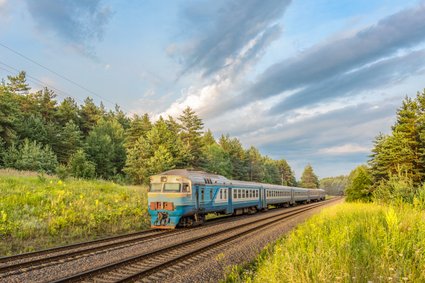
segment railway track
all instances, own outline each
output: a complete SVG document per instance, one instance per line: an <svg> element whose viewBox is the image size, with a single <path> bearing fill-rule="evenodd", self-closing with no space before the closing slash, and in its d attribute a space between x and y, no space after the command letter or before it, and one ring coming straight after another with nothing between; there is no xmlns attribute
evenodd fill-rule
<svg viewBox="0 0 425 283"><path fill-rule="evenodd" d="M3 278L37 269L44 268L55 264L73 260L82 257L106 252L154 240L158 240L164 237L184 233L189 229L169 230L150 229L152 230L137 232L85 242L62 246L43 250L4 257L0 257L0 281ZM217 225L227 221L231 221L230 217L225 216L208 220L208 225ZM191 231L203 228L199 227L191 228Z"/></svg>
<svg viewBox="0 0 425 283"><path fill-rule="evenodd" d="M50 264L54 264L58 261L62 261L71 260L75 258L96 252L104 251L116 248L120 248L124 246L145 241L167 235L176 231L147 230L135 233L128 234L100 239L92 241L57 247L34 252L26 253L0 258L0 279L6 274L9 275L37 268L41 266L45 267Z"/></svg>
<svg viewBox="0 0 425 283"><path fill-rule="evenodd" d="M239 238L249 234L266 228L279 222L287 221L302 213L337 200L333 199L325 202L311 204L280 213L276 215L255 220L251 222L240 224L227 229L215 232L211 234L195 237L181 243L175 244L146 253L132 257L76 274L58 280L53 282L78 282L82 281L95 282L117 282L150 281L155 280L155 276L161 277L161 271L168 267L180 264L198 255L226 244Z"/></svg>

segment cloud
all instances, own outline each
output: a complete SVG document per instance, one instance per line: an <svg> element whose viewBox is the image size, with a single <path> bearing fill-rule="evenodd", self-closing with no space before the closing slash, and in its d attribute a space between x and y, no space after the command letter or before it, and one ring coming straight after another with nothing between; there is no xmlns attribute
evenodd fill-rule
<svg viewBox="0 0 425 283"><path fill-rule="evenodd" d="M257 100L261 100L278 95L286 91L301 89L299 97L296 93L286 101L287 106L275 107L274 112L285 110L291 107L298 107L304 103L309 104L309 98L315 103L344 95L353 95L358 90L362 89L362 79L366 79L369 86L378 87L393 82L402 73L395 70L399 66L407 71L402 77L420 71L423 64L423 57L419 57L419 62L414 62L414 55L423 56L423 52L403 56L395 57L399 52L408 53L411 48L417 46L425 40L425 22L423 18L425 11L425 2L412 8L403 10L387 17L368 27L353 33L351 32L345 37L340 37L325 41L310 48L294 57L286 59L267 68L250 86L236 94L227 97L205 111L210 116L215 116L227 111L243 106ZM380 82L375 76L382 78ZM391 68L386 71L385 66ZM349 84L343 85L342 81ZM376 75L371 73L377 71Z"/></svg>
<svg viewBox="0 0 425 283"><path fill-rule="evenodd" d="M336 98L340 98L346 96L352 96L363 91L368 91L386 85L391 85L398 83L411 76L416 75L424 71L425 63L425 49L416 51L400 56L384 59L354 71L337 75L306 87L300 91L293 94L282 101L271 109L271 113L279 113L293 109L306 106L320 102L324 102Z"/></svg>
<svg viewBox="0 0 425 283"><path fill-rule="evenodd" d="M57 0L53 1L47 0L39 0L35 1L29 0L25 0L31 15L36 23L38 28L42 34L46 32L58 37L74 48L88 55L93 55L93 43L102 40L105 28L109 21L112 15L111 9L107 6L103 5L101 0L85 1L87 0L75 0L71 1L63 0Z"/></svg>
<svg viewBox="0 0 425 283"><path fill-rule="evenodd" d="M171 45L168 49L169 53L181 56L181 60L183 64L183 73L191 71L201 71L204 78L236 63L243 65L255 58L261 51L280 35L281 29L275 23L282 15L291 1L287 0L276 0L264 1L258 0L234 1L217 1L218 6L206 8L211 3L203 2L192 5L184 11L184 17L192 29L198 29L192 37L183 43Z"/></svg>
<svg viewBox="0 0 425 283"><path fill-rule="evenodd" d="M425 39L425 23L424 19L425 9L425 4L422 3L413 8L404 10L380 20L377 24L363 29L351 36L333 41L326 42L311 48L297 57L279 63L271 66L263 73L257 81L247 92L251 97L261 97L274 95L286 90L318 82L322 80L348 71L392 54L398 50L411 47L421 42Z"/></svg>
<svg viewBox="0 0 425 283"><path fill-rule="evenodd" d="M369 147L362 146L355 144L343 144L345 145L331 147L320 149L319 152L325 154L334 154L336 155L358 153L367 153L371 152Z"/></svg>

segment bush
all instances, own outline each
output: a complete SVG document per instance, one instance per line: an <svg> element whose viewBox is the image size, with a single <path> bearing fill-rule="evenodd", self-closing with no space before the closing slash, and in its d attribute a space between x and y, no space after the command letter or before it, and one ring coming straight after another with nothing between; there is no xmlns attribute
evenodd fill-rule
<svg viewBox="0 0 425 283"><path fill-rule="evenodd" d="M14 143L3 155L4 166L10 168L14 168L19 170L42 171L48 173L54 173L56 168L58 164L56 156L48 145L43 146L35 141L31 141L27 139L25 139L22 144L17 147Z"/></svg>
<svg viewBox="0 0 425 283"><path fill-rule="evenodd" d="M80 149L78 151L71 155L68 165L68 168L70 173L73 177L78 178L90 179L95 177L95 166L93 162L87 160L87 157L84 151L85 150Z"/></svg>
<svg viewBox="0 0 425 283"><path fill-rule="evenodd" d="M375 200L380 203L395 204L407 203L412 204L417 190L413 184L413 180L401 174L390 176L389 180L381 181L378 185L374 191L373 195Z"/></svg>
<svg viewBox="0 0 425 283"><path fill-rule="evenodd" d="M70 175L70 173L68 167L65 165L61 164L57 166L56 170L56 174L60 180L66 180Z"/></svg>
<svg viewBox="0 0 425 283"><path fill-rule="evenodd" d="M354 169L349 175L348 184L346 189L347 201L371 201L372 194L371 191L372 181L372 177L368 169L365 165L361 165Z"/></svg>

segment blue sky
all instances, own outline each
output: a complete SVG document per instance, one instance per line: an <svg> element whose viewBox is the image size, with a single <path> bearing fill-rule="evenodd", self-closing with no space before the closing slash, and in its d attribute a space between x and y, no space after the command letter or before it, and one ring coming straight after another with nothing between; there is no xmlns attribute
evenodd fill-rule
<svg viewBox="0 0 425 283"><path fill-rule="evenodd" d="M0 77L4 78L18 70L26 70L33 88L40 88L38 80L56 90L59 99L70 95L79 102L89 95L111 109L116 102L130 115L148 113L156 118L160 115L178 116L186 106L193 107L215 135L228 134L239 138L246 148L252 144L271 157L287 159L299 178L306 163L311 163L319 177L347 174L357 165L367 161L374 137L380 132L388 133L395 118L395 112L404 96L412 96L425 88L425 1L366 0L352 1L345 0L291 1L287 0L205 1L190 1L36 0L0 0ZM57 73L53 73L15 53L20 53ZM62 78L74 81L84 89Z"/></svg>

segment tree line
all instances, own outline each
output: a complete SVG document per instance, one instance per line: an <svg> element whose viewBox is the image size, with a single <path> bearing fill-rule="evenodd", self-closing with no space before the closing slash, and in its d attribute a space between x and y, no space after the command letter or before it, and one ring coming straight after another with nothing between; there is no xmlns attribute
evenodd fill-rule
<svg viewBox="0 0 425 283"><path fill-rule="evenodd" d="M392 127L390 134L384 134L380 133L375 139L371 155L367 165L362 165L353 170L350 174L346 193L349 200L363 200L367 201L376 200L386 202L394 202L392 201L412 203L421 199L425 200L424 186L425 178L425 90L422 92L418 92L415 98L405 97L396 113L396 121Z"/></svg>
<svg viewBox="0 0 425 283"><path fill-rule="evenodd" d="M116 104L115 109L107 111L102 102L98 107L89 96L82 105L78 105L73 98L67 97L58 103L56 93L47 88L33 93L26 81L26 75L24 71L15 76L8 76L0 85L0 167L55 173L62 178L70 176L77 178L99 178L137 184L147 183L150 175L175 168L191 168L219 174L234 179L267 183L317 188L319 183L311 165L307 165L298 185L293 171L285 159L275 160L260 153L258 149L252 146L245 150L239 140L223 134L217 141L210 130L204 131L203 122L190 107L186 108L177 119L170 116L166 118L160 117L156 122L152 121L148 114L128 116Z"/></svg>

